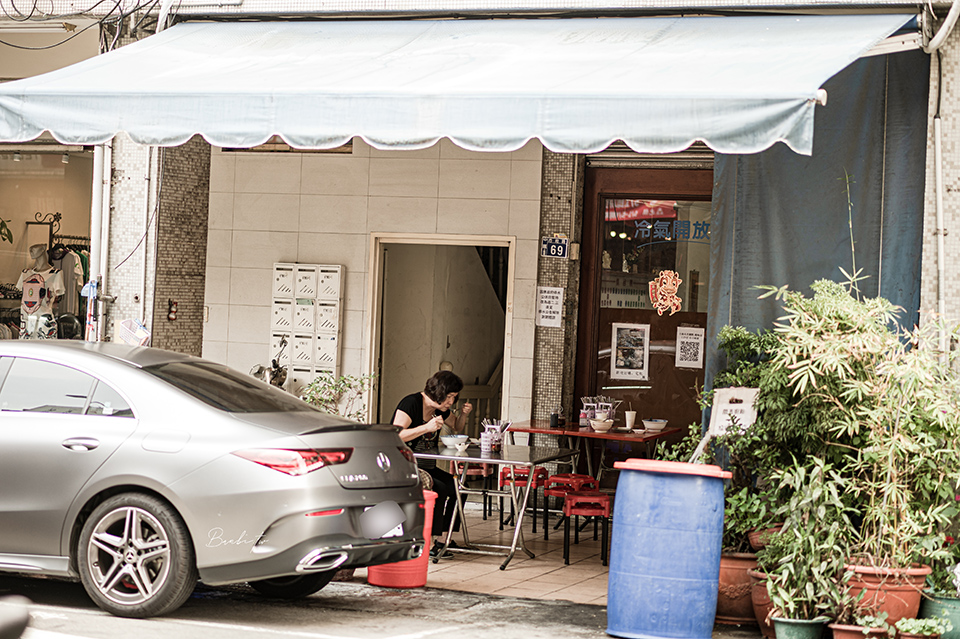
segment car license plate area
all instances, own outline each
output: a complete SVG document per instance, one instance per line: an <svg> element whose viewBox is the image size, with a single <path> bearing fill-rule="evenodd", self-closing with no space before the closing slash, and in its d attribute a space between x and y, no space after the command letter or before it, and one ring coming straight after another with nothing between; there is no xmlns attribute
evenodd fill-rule
<svg viewBox="0 0 960 639"><path fill-rule="evenodd" d="M367 522L363 522L363 516L361 516L361 521L365 530L364 533L367 537L374 538L385 538L402 537L404 533L402 521L392 528L383 533L376 536L369 534L371 524ZM383 528L384 516L379 516L376 522L372 524L377 533ZM364 508L364 514L369 513L373 515L370 511L375 510L382 511L385 504L379 504L375 506L369 506Z"/></svg>

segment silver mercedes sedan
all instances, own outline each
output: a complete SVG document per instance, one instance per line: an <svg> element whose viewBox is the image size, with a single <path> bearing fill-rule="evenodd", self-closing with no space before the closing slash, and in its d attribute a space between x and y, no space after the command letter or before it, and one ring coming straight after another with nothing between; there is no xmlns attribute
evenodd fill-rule
<svg viewBox="0 0 960 639"><path fill-rule="evenodd" d="M79 578L91 598L104 610L120 616L143 617L167 614L183 604L199 581L211 585L247 582L265 596L285 598L304 597L326 586L338 569L390 563L418 557L423 551L423 497L413 456L392 426L361 424L325 413L276 388L220 364L158 349L92 342L0 340L0 571Z"/></svg>

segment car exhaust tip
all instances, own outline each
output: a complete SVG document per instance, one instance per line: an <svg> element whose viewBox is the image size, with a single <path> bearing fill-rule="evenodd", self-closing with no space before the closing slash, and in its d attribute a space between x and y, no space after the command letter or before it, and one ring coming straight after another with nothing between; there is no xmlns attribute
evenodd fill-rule
<svg viewBox="0 0 960 639"><path fill-rule="evenodd" d="M324 571L335 569L347 561L348 557L348 553L344 551L330 551L322 549L315 549L309 553L299 561L296 570L299 573L306 573Z"/></svg>

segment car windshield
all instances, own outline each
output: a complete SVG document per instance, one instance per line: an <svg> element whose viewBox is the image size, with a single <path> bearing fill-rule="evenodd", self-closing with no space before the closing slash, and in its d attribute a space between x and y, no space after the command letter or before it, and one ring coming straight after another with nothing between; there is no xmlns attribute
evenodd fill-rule
<svg viewBox="0 0 960 639"><path fill-rule="evenodd" d="M174 362L145 367L144 371L174 386L184 392L215 408L232 413L257 413L299 411L318 411L318 409L277 388L266 385L248 376L222 365L209 362Z"/></svg>

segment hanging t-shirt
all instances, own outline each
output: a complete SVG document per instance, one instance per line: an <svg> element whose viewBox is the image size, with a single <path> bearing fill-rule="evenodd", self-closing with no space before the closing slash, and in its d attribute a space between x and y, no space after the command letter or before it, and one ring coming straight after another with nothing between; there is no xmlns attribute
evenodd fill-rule
<svg viewBox="0 0 960 639"><path fill-rule="evenodd" d="M52 307L56 297L63 294L65 290L61 270L54 268L38 271L31 268L23 270L16 286L23 291L21 307L21 315L46 314L52 314Z"/></svg>
<svg viewBox="0 0 960 639"><path fill-rule="evenodd" d="M79 297L79 291L84 281L80 257L74 251L66 251L61 259L52 261L53 266L60 269L63 280L63 284L65 291L58 307L59 314L67 313L78 315L80 310Z"/></svg>
<svg viewBox="0 0 960 639"><path fill-rule="evenodd" d="M403 412L411 418L411 424L408 428L418 427L426 423L423 417L423 393L417 392L405 397L398 403L397 410ZM429 434L419 436L406 444L415 452L436 448L439 437L439 430ZM420 468L427 469L436 467L436 460L417 459L417 463ZM434 414L440 414L445 421L450 414L450 410L444 411L437 410Z"/></svg>

